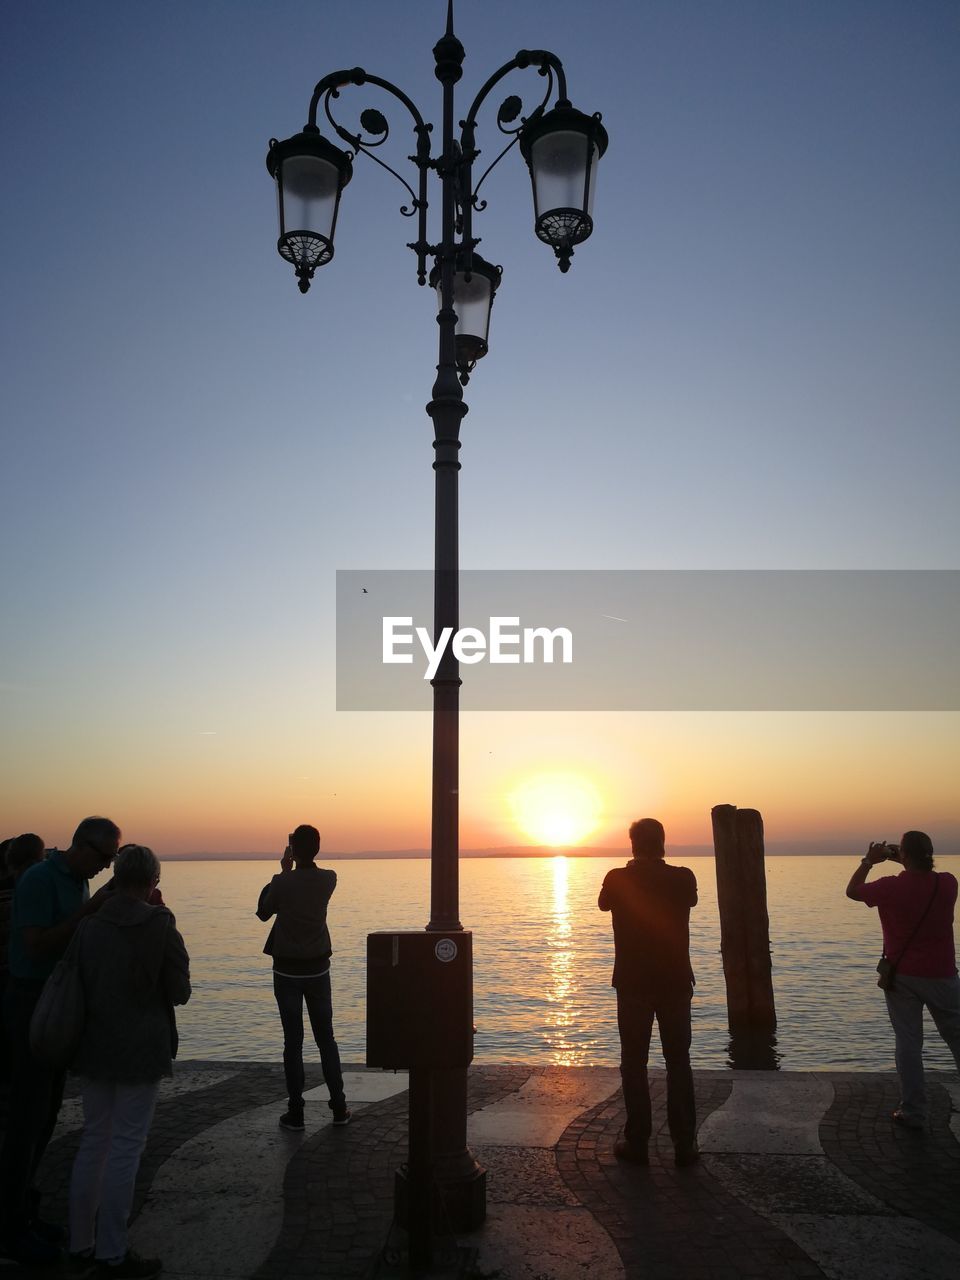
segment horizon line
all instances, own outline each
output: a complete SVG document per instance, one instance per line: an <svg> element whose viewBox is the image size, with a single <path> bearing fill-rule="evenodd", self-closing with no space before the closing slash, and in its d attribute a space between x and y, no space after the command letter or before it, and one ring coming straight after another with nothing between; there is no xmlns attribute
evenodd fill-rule
<svg viewBox="0 0 960 1280"><path fill-rule="evenodd" d="M463 858L541 858L564 857L631 858L630 850L619 847L579 846L560 847L531 845L460 849L459 856ZM854 857L858 853L855 847L838 848L836 841L820 841L804 842L776 841L767 845L765 853L770 856L817 856ZM395 850L328 851L321 848L318 860L430 860L430 849L414 848ZM277 861L281 855L278 851L199 851L163 854L166 861ZM716 852L711 845L692 844L668 846L667 857L714 857ZM941 856L955 856L960 850L940 849Z"/></svg>

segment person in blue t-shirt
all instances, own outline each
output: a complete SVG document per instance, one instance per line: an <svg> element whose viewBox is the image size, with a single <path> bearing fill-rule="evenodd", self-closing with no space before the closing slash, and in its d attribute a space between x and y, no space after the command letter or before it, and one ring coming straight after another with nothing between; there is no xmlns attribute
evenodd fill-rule
<svg viewBox="0 0 960 1280"><path fill-rule="evenodd" d="M9 1114L0 1157L0 1254L29 1265L56 1261L60 1252L55 1242L61 1233L38 1219L39 1194L34 1185L39 1163L55 1126L62 1099L65 1073L47 1068L32 1057L29 1044L29 1023L44 983L61 957L81 920L101 907L111 890L102 886L91 898L88 880L109 867L119 849L120 829L108 818L93 817L82 820L67 851L52 850L46 859L28 868L17 882L11 907L8 986L4 995L3 1018L10 1058Z"/></svg>

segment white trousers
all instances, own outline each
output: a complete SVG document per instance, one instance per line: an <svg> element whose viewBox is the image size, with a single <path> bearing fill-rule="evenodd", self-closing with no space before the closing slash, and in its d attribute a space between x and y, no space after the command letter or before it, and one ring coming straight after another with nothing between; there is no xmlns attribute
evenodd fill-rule
<svg viewBox="0 0 960 1280"><path fill-rule="evenodd" d="M938 979L908 976L897 973L893 990L885 992L888 1014L895 1034L896 1064L901 1090L901 1109L906 1119L918 1124L925 1123L927 1116L927 1102L922 1054L923 1038L923 1012L925 1006L929 1009L940 1035L951 1050L960 1072L960 977Z"/></svg>
<svg viewBox="0 0 960 1280"><path fill-rule="evenodd" d="M159 1082L132 1085L98 1080L82 1080L81 1087L84 1121L83 1133L72 1171L69 1198L70 1251L76 1253L93 1249L98 1261L118 1261L127 1254L127 1228L139 1164L156 1104Z"/></svg>

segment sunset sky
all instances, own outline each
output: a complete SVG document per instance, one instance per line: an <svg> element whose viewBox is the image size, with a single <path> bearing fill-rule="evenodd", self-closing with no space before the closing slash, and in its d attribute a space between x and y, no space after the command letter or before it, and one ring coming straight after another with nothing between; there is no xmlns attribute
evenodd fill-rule
<svg viewBox="0 0 960 1280"><path fill-rule="evenodd" d="M430 715L336 711L334 575L338 569L430 569L433 556L432 428L424 412L436 366L435 294L417 286L402 187L361 155L341 205L334 257L305 298L276 252L275 195L264 164L268 141L300 130L315 81L330 70L358 65L401 85L439 130L440 95L430 50L444 28L444 0L278 0L270 5L234 0L43 1L0 11L0 117L8 193L3 207L0 691L0 837L30 829L63 846L82 815L100 811L159 852L275 850L298 821L316 822L328 850L408 849L429 845ZM486 183L480 252L504 268L486 356L466 389L461 481L461 565L471 569L940 569L957 567L960 376L960 8L951 0L596 0L457 0L456 29L467 50L460 115L484 79L522 47L549 47L563 59L574 106L602 113L611 141L598 173L594 232L564 277L534 233L528 172L513 151ZM461 721L461 837L464 848L570 841L620 847L633 817L660 815L674 844L708 843L713 804L759 807L771 841L853 849L922 826L942 852L960 852L958 712L468 712ZM372 88L344 90L338 110L351 128L368 105L391 120L390 161L411 177L408 121ZM493 95L477 137L486 162L499 151ZM529 71L503 83L532 109L542 82ZM892 601L889 626L911 628Z"/></svg>

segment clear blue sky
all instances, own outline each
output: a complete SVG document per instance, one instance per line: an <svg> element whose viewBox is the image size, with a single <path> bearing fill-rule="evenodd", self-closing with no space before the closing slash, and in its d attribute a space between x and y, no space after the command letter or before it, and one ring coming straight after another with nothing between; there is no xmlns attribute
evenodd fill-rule
<svg viewBox="0 0 960 1280"><path fill-rule="evenodd" d="M300 129L314 82L329 70L359 64L398 83L440 127L431 49L444 28L443 0L44 2L0 12L0 117L7 179L3 209L0 691L9 822L62 841L68 816L95 809L130 813L131 834L176 844L172 816L189 789L181 846L264 847L243 805L251 775L263 778L264 831L295 803L324 808L327 781L284 792L282 780L327 778L335 760L369 768L382 787L407 733L421 755L429 742L422 716L383 727L333 713L333 605L336 568L428 568L432 561L432 434L424 411L436 359L435 296L417 286L401 187L361 156L343 199L335 258L304 299L276 252L275 200L263 162L268 140ZM470 383L463 435L461 562L468 568L934 568L957 566L960 258L960 8L951 0L644 0L458 1L456 28L467 49L461 108L491 71L522 47L551 47L564 61L574 105L603 113L611 141L598 178L595 233L564 278L534 234L527 170L514 152L489 180L480 251L504 267L487 356ZM413 146L401 114L367 88L343 94L345 120L376 104L391 118L399 163ZM389 839L343 820L339 845ZM422 811L400 844L425 840L426 761ZM535 94L541 81L517 73L503 91ZM478 141L493 156L495 98ZM955 744L956 719L938 719L938 742ZM745 767L739 803L756 803Z"/></svg>

